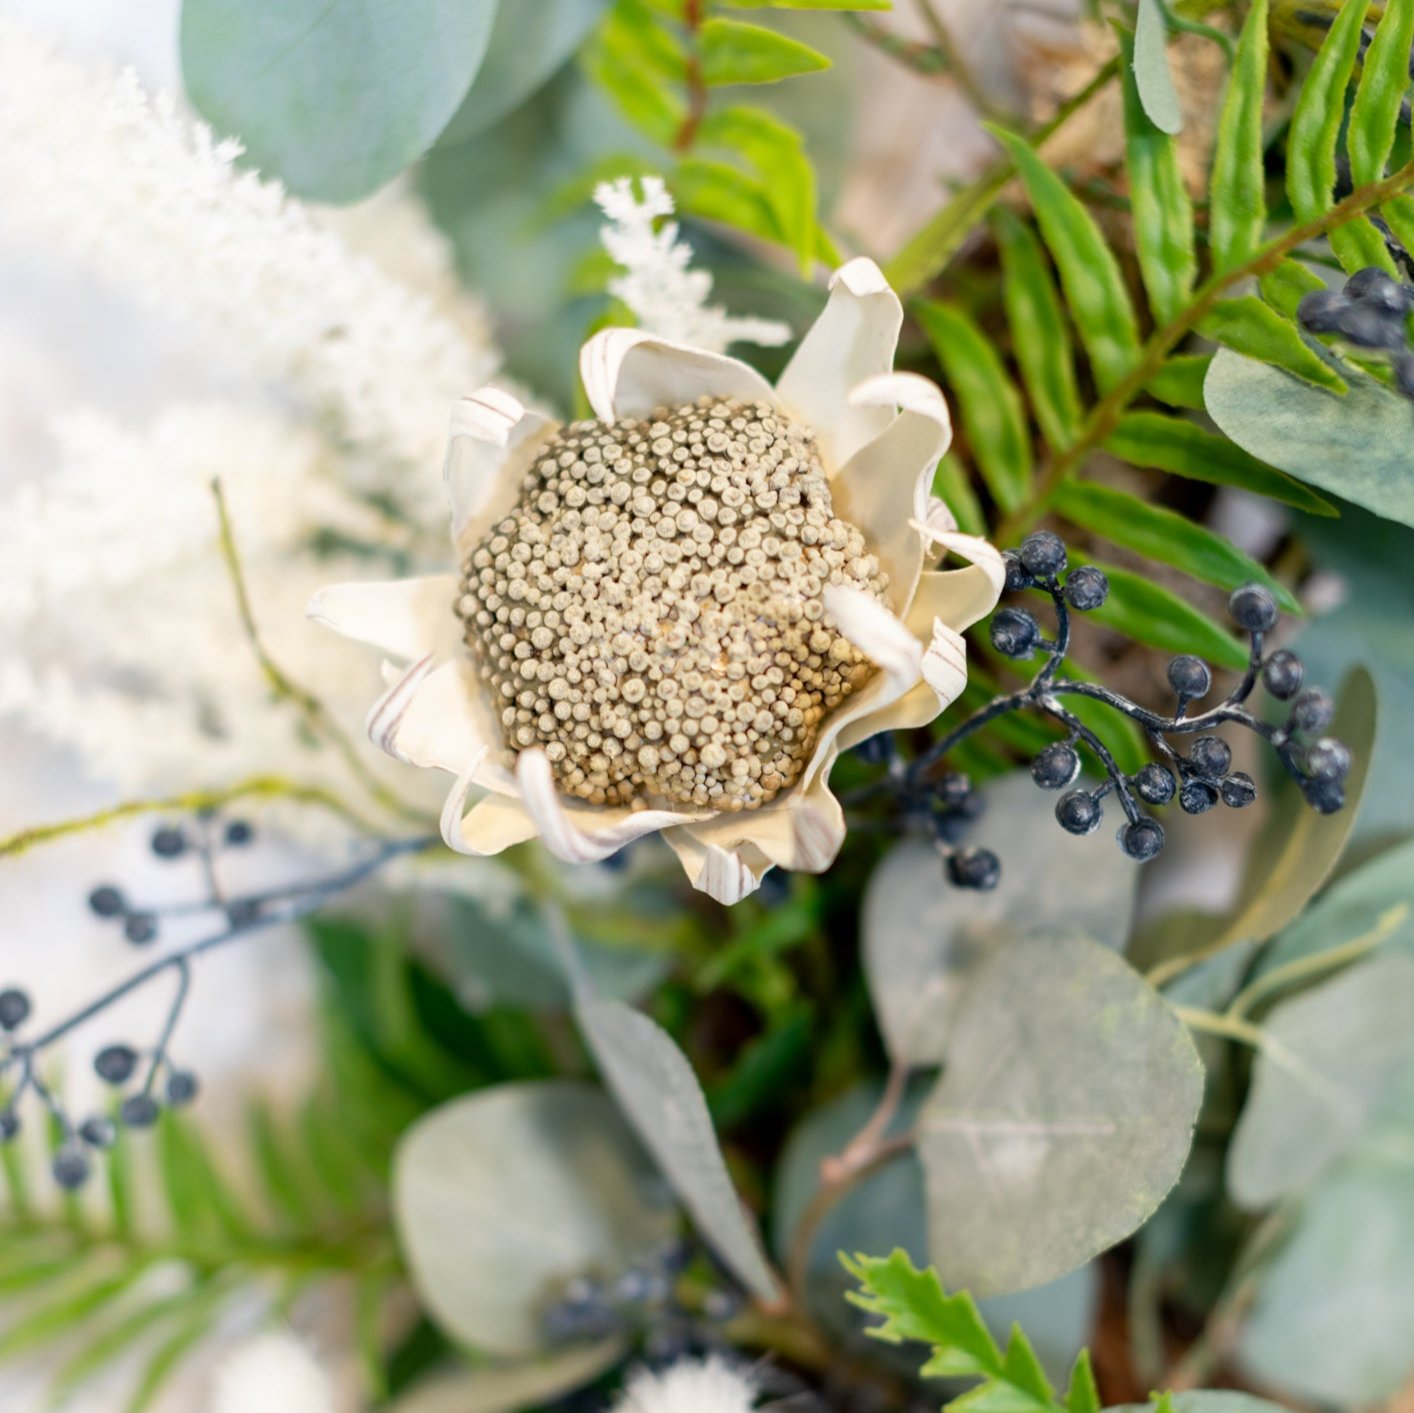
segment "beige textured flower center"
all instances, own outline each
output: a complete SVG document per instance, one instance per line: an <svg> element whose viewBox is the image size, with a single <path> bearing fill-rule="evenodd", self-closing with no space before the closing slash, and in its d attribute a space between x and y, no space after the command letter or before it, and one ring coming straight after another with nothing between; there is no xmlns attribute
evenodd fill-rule
<svg viewBox="0 0 1414 1413"><path fill-rule="evenodd" d="M563 792L596 804L750 810L795 782L809 759L823 717L869 677L873 667L826 619L822 595L827 584L848 585L881 597L887 582L859 529L835 517L826 476L810 433L767 405L710 400L658 411L650 420L573 423L545 444L524 482L520 502L468 556L458 608L467 637L498 702L509 753L543 746Z"/></svg>

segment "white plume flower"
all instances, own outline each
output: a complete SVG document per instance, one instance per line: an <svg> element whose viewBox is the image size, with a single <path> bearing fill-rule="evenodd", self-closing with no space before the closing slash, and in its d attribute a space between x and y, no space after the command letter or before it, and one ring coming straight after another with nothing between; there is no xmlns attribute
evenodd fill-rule
<svg viewBox="0 0 1414 1413"><path fill-rule="evenodd" d="M601 231L602 244L625 273L610 282L609 291L630 308L644 331L720 354L733 342L748 342L763 346L779 346L790 339L790 329L780 321L733 316L717 305L709 304L713 281L709 272L691 269L692 249L680 239L677 222L662 219L673 215L674 204L661 177L648 176L641 179L641 198L628 178L598 184L594 198L607 219Z"/></svg>
<svg viewBox="0 0 1414 1413"><path fill-rule="evenodd" d="M737 1367L718 1357L709 1357L702 1360L684 1359L660 1372L641 1370L632 1376L614 1406L613 1413L749 1413L756 1405L757 1390L751 1379Z"/></svg>
<svg viewBox="0 0 1414 1413"><path fill-rule="evenodd" d="M208 1413L334 1413L336 1405L333 1382L302 1342L289 1333L271 1333L251 1339L232 1352L217 1369Z"/></svg>

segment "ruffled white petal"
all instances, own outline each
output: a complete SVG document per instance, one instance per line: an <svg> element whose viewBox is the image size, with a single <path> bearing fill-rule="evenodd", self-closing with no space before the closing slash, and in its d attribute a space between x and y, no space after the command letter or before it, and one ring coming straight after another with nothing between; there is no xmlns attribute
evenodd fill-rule
<svg viewBox="0 0 1414 1413"><path fill-rule="evenodd" d="M774 406L778 402L772 386L750 366L729 356L701 350L637 330L617 328L600 331L584 345L581 354L581 377L589 402L598 418L611 423L621 418L640 419L663 407L687 405L705 396L762 401Z"/></svg>
<svg viewBox="0 0 1414 1413"><path fill-rule="evenodd" d="M720 814L709 820L687 826L680 832L691 836L702 848L737 854L746 849L745 858L766 860L768 864L805 872L821 872L833 862L845 837L844 811L829 790L823 772L808 789L795 788L756 810Z"/></svg>
<svg viewBox="0 0 1414 1413"><path fill-rule="evenodd" d="M345 637L377 647L405 664L431 653L453 652L461 638L461 626L454 611L459 582L456 575L445 574L394 581L342 583L319 589L305 609L308 617Z"/></svg>
<svg viewBox="0 0 1414 1413"><path fill-rule="evenodd" d="M825 611L845 637L877 666L896 698L920 679L922 649L918 640L903 622L883 604L864 591L843 585L828 585L823 592Z"/></svg>
<svg viewBox="0 0 1414 1413"><path fill-rule="evenodd" d="M935 546L970 562L970 569L926 572L920 578L916 600L923 602L927 612L959 631L965 630L993 610L1005 586L1006 570L1002 555L993 545L979 537L939 529L933 524L919 521L916 526ZM925 620L920 626L926 638L927 629Z"/></svg>
<svg viewBox="0 0 1414 1413"><path fill-rule="evenodd" d="M860 257L843 266L832 278L829 302L798 348L778 382L777 391L785 407L817 434L827 469L840 469L855 452L882 433L893 419L892 409L879 405L853 405L848 394L865 380L890 371L902 322L902 305L873 261Z"/></svg>
<svg viewBox="0 0 1414 1413"><path fill-rule="evenodd" d="M931 641L923 656L922 673L924 680L937 694L939 710L957 699L966 685L967 678L965 641L961 635L940 620L936 620Z"/></svg>
<svg viewBox="0 0 1414 1413"><path fill-rule="evenodd" d="M886 429L851 457L830 483L836 512L860 528L889 578L887 594L894 609L906 613L924 558L925 538L918 525L928 514L929 490L939 458L952 439L948 408L936 385L915 374L886 374L866 381L851 392L849 401L858 407L901 408Z"/></svg>
<svg viewBox="0 0 1414 1413"><path fill-rule="evenodd" d="M692 886L723 905L731 906L748 896L758 888L765 874L772 866L771 862L748 848L730 850L701 842L687 828L677 828L665 832L663 837L678 857Z"/></svg>
<svg viewBox="0 0 1414 1413"><path fill-rule="evenodd" d="M566 806L555 785L552 767L543 749L536 748L520 751L516 763L516 779L525 809L535 822L541 842L557 857L571 863L593 863L608 858L629 843L649 833L692 822L705 817L699 813L666 810L611 808L576 805Z"/></svg>
<svg viewBox="0 0 1414 1413"><path fill-rule="evenodd" d="M496 854L516 844L526 842L536 837L538 827L518 799L502 795L488 795L468 810L467 798L485 764L485 756L478 754L471 758L447 797L440 819L441 835L449 848L460 854L482 857Z"/></svg>
<svg viewBox="0 0 1414 1413"><path fill-rule="evenodd" d="M521 476L541 444L557 431L557 424L526 408L512 394L488 386L458 401L452 413L444 473L452 520L452 539L459 549L499 515L510 509L519 494Z"/></svg>

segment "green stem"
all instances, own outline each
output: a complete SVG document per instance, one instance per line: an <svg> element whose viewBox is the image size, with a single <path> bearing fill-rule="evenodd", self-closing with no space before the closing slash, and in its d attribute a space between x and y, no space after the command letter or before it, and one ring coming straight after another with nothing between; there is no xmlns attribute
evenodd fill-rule
<svg viewBox="0 0 1414 1413"><path fill-rule="evenodd" d="M1228 1015L1222 1015L1195 1007L1173 1006L1173 1011L1179 1020L1191 1029L1232 1040L1258 1050L1266 1048L1266 1037L1260 1028Z"/></svg>

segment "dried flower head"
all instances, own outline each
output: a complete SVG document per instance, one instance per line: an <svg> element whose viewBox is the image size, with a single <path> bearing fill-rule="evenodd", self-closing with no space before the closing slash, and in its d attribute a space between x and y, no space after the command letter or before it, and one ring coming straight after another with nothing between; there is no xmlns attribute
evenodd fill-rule
<svg viewBox="0 0 1414 1413"><path fill-rule="evenodd" d="M940 392L923 378L890 371L902 308L874 264L857 259L836 275L828 305L774 387L738 360L635 330L605 330L583 348L581 374L596 420L559 428L494 388L465 399L455 412L446 469L460 573L392 584L336 586L315 596L312 616L407 663L368 719L372 738L397 758L457 775L441 822L448 845L467 854L489 854L536 836L567 862L600 861L635 839L661 829L697 887L728 903L747 895L773 865L819 872L835 858L845 829L827 779L839 752L879 732L929 722L965 685L963 630L993 607L1005 577L1000 555L984 541L961 535L927 488L951 430ZM948 550L972 562L958 571L931 567Z"/></svg>
<svg viewBox="0 0 1414 1413"><path fill-rule="evenodd" d="M615 1404L613 1413L747 1413L757 1405L757 1388L747 1375L720 1357L710 1357L703 1359L683 1359L660 1371L640 1370L631 1377Z"/></svg>

